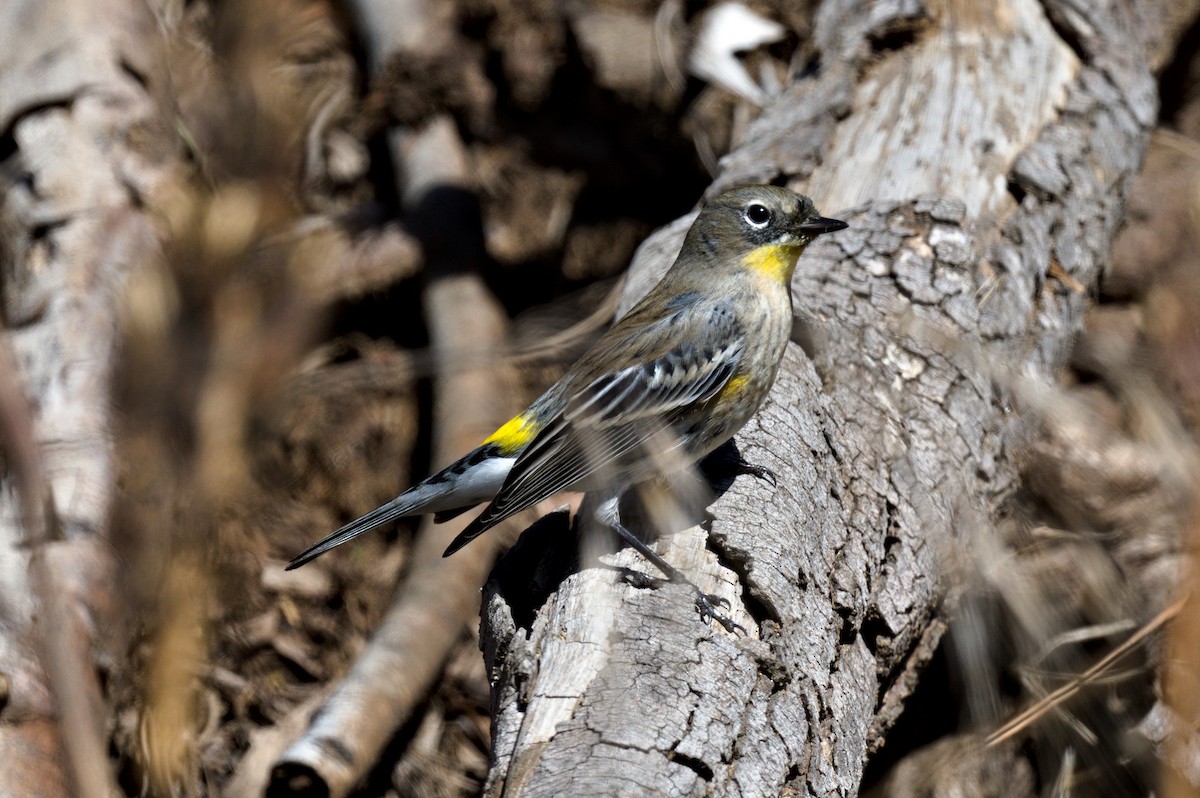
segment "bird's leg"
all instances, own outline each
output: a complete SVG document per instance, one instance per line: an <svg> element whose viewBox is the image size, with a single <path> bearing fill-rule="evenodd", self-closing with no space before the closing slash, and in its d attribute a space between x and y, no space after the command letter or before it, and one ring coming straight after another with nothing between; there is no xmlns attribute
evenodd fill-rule
<svg viewBox="0 0 1200 798"><path fill-rule="evenodd" d="M703 622L707 624L714 620L721 624L728 632L739 630L745 632L744 628L718 611L717 607L729 607L729 602L722 597L712 594L706 594L680 571L675 568L620 522L617 507L618 498L614 498L601 504L597 516L600 521L611 529L662 572L670 582L688 586L694 593L696 606Z"/></svg>
<svg viewBox="0 0 1200 798"><path fill-rule="evenodd" d="M740 625L732 621L717 610L717 606L728 607L730 603L722 597L712 594L706 594L680 571L672 566L626 527L617 521L609 526L625 541L633 547L665 575L670 582L686 585L692 590L695 596L695 603L702 620L706 624L714 620L720 623L727 631L744 630Z"/></svg>

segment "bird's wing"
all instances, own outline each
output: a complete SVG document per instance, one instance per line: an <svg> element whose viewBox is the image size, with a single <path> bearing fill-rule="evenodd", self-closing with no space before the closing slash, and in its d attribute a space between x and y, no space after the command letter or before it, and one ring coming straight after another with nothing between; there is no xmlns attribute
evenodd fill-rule
<svg viewBox="0 0 1200 798"><path fill-rule="evenodd" d="M601 374L568 399L563 411L548 422L517 460L494 500L451 546L450 553L496 523L584 479L614 466L619 459L643 446L653 436L663 431L667 423L687 408L715 397L735 374L744 348L744 333L730 306L719 305L697 326L697 334L649 359ZM682 322L672 314L645 333L673 334L667 329Z"/></svg>

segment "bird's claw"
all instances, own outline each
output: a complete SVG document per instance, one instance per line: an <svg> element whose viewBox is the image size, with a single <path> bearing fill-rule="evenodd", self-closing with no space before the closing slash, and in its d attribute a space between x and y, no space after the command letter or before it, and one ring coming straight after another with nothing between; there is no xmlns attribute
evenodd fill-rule
<svg viewBox="0 0 1200 798"><path fill-rule="evenodd" d="M726 631L732 633L738 630L744 634L746 630L739 624L733 621L717 610L717 607L726 608L730 607L730 602L723 597L713 594L707 594L698 591L695 602L703 623L708 624L715 620L723 626Z"/></svg>
<svg viewBox="0 0 1200 798"><path fill-rule="evenodd" d="M760 480L770 483L773 488L778 486L777 475L769 468L748 462L734 446L728 444L713 454L711 462L712 469L710 473L717 478L722 477L748 475Z"/></svg>
<svg viewBox="0 0 1200 798"><path fill-rule="evenodd" d="M742 461L738 467L738 473L749 475L763 481L769 482L772 488L777 488L778 482L776 475L772 470L766 467L749 463Z"/></svg>
<svg viewBox="0 0 1200 798"><path fill-rule="evenodd" d="M625 567L618 567L617 570L622 580L636 589L657 589L666 583L666 580L648 575L637 570Z"/></svg>
<svg viewBox="0 0 1200 798"><path fill-rule="evenodd" d="M731 620L721 611L731 607L729 600L716 594L705 594L689 582L684 583L693 588L696 594L695 604L703 623L708 624L716 620L727 631L731 633L737 632L746 633L744 627ZM673 580L654 577L637 570L622 566L609 566L617 571L621 579L636 589L657 589L671 582Z"/></svg>

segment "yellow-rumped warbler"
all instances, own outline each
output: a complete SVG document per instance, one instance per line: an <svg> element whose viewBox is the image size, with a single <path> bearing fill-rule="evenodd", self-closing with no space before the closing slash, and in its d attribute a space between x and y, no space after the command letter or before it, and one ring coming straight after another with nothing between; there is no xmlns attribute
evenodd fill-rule
<svg viewBox="0 0 1200 798"><path fill-rule="evenodd" d="M694 463L731 438L759 408L775 378L792 328L791 278L799 255L815 236L846 228L846 222L820 217L810 199L774 186L751 186L725 192L705 204L686 236L679 256L662 280L541 396L467 455L376 509L342 527L288 563L292 569L365 532L404 516L432 513L441 522L490 499L486 509L446 548L446 557L504 519L561 491L598 491L597 518L645 556L672 581L692 585L702 617L733 625L714 611L714 602L619 522L618 500L626 488L662 473L662 440L680 466ZM742 463L743 470L766 476L770 472Z"/></svg>

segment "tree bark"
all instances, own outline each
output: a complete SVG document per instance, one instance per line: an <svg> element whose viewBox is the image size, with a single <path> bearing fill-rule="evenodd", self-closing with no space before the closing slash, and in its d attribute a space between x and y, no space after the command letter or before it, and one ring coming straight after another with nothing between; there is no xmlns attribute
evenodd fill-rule
<svg viewBox="0 0 1200 798"><path fill-rule="evenodd" d="M123 282L133 269L158 254L158 240L141 208L176 166L158 104L147 90L145 76L161 72L149 8L119 1L42 3L37 1L6 3L0 11L0 120L6 169L0 181L0 217L5 249L0 255L0 317L19 366L15 379L31 405L31 434L41 452L46 507L30 508L12 500L22 490L20 469L0 471L0 671L10 688L0 705L0 796L107 795L117 790L108 765L108 742L92 644L110 598L113 565L104 537L115 477L110 443L109 382L118 335L115 320Z"/></svg>
<svg viewBox="0 0 1200 798"><path fill-rule="evenodd" d="M774 101L724 161L711 193L742 183L780 181L813 197L823 214L849 220L851 229L817 241L801 260L793 292L808 349L791 345L768 403L736 440L743 457L780 475L779 489L740 477L710 506L703 523L664 539L660 551L707 590L727 596L746 636L700 626L684 589L637 591L597 567L559 574L561 542L539 550L528 537L503 560L484 596L485 645L495 701L489 795L854 795L867 755L880 745L945 629L944 602L960 580L952 563L972 540L986 539L993 510L1012 490L1047 394L1065 360L1106 257L1158 108L1153 72L1196 5L1118 2L918 0L870 3L828 0L817 13L806 70ZM643 247L630 275L625 307L668 267L691 218L662 229ZM519 571L551 584L530 608L529 581L510 578ZM645 568L628 550L615 563Z"/></svg>

